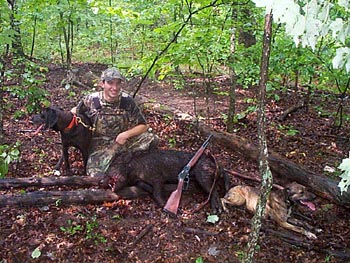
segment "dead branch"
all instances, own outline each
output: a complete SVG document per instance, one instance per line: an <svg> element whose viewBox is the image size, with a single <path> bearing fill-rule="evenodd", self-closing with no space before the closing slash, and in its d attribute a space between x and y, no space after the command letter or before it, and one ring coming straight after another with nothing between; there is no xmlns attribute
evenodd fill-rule
<svg viewBox="0 0 350 263"><path fill-rule="evenodd" d="M225 169L225 172L231 174L231 175L239 177L245 179L250 180L261 183L261 179L257 176L252 177L248 176L246 176L236 171L230 170ZM273 187L277 189L280 189L281 190L285 188L277 184L273 184Z"/></svg>
<svg viewBox="0 0 350 263"><path fill-rule="evenodd" d="M305 103L303 102L300 103L291 107L284 111L282 115L279 118L280 121L284 121L287 117L290 114L297 111L298 110L304 107L305 107Z"/></svg>
<svg viewBox="0 0 350 263"><path fill-rule="evenodd" d="M153 224L150 224L146 226L136 237L134 241L128 244L127 248L129 248L129 249L135 246L146 234L150 232L150 231L153 227Z"/></svg>
<svg viewBox="0 0 350 263"><path fill-rule="evenodd" d="M184 230L185 233L193 234L197 234L213 236L220 234L220 232L216 231L209 231L201 229L195 228L193 228L185 227Z"/></svg>

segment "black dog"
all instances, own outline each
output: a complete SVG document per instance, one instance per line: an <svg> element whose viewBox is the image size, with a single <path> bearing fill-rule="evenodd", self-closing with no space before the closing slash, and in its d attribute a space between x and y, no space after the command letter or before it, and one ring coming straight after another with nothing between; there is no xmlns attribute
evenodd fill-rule
<svg viewBox="0 0 350 263"><path fill-rule="evenodd" d="M126 186L135 185L152 194L155 200L159 206L164 206L165 200L163 196L165 184L178 184L178 174L189 161L195 153L171 150L151 150L153 151L140 152L132 154L128 153L121 156L116 156L109 168L103 181L108 182L114 186L114 191L118 193L118 191ZM215 182L216 176L225 175L220 167L216 163L212 156L203 154L194 167L190 170L190 181L197 182L201 189L207 193L211 194L210 199L211 207L214 213L218 213L222 212L222 207L217 188ZM225 182L227 180L224 176Z"/></svg>
<svg viewBox="0 0 350 263"><path fill-rule="evenodd" d="M50 128L58 132L60 132L61 136L62 146L62 155L56 165L54 169L59 170L64 160L64 170L67 175L70 175L71 173L70 167L68 159L68 149L72 146L77 148L81 151L83 159L84 165L84 174L86 171L86 165L88 157L88 151L91 139L92 129L91 122L89 118L83 114L75 115L69 111L67 111L54 107L48 107L43 111L39 114L33 115L32 120L33 123L39 125L39 124L44 125L44 129Z"/></svg>

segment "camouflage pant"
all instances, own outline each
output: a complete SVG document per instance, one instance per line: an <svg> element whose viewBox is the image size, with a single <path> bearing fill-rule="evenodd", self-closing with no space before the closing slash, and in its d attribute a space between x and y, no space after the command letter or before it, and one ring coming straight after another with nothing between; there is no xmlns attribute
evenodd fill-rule
<svg viewBox="0 0 350 263"><path fill-rule="evenodd" d="M158 143L158 137L154 134L149 132L145 132L140 135L130 139L123 145L115 144L114 141L109 142L111 146L103 148L98 147L106 144L106 141L101 141L98 144L98 140L92 144L97 146L92 148L94 149L90 149L90 154L87 163L86 172L88 176L103 176L107 170L114 156L123 152L128 151L134 152L147 150L150 148L156 148Z"/></svg>

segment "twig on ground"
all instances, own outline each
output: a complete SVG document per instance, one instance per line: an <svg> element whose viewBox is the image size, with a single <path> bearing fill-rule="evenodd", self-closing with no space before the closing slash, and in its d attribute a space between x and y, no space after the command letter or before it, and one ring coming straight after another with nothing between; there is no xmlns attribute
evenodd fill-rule
<svg viewBox="0 0 350 263"><path fill-rule="evenodd" d="M197 234L208 235L212 236L220 234L220 232L216 231L209 231L196 228L193 228L185 227L184 230L185 233L193 234Z"/></svg>
<svg viewBox="0 0 350 263"><path fill-rule="evenodd" d="M127 245L127 248L131 248L133 247L153 228L153 224L151 224L147 225L136 237L135 240Z"/></svg>
<svg viewBox="0 0 350 263"><path fill-rule="evenodd" d="M225 173L226 172L234 176L235 176L245 179L254 181L259 182L261 182L261 179L257 177L254 177L246 176L238 172L231 170L229 170L225 169ZM283 190L284 188L284 187L277 184L273 184L273 188L274 187L278 189Z"/></svg>

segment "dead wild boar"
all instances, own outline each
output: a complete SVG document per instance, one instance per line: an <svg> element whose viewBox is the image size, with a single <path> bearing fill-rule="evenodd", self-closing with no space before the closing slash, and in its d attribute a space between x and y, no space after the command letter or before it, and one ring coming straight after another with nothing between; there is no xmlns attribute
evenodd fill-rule
<svg viewBox="0 0 350 263"><path fill-rule="evenodd" d="M162 207L166 201L163 190L165 184L178 184L178 174L190 160L195 153L171 150L155 150L145 152L131 153L124 154L115 158L111 164L105 176L105 181L112 182L115 192L126 186L136 185L142 188L151 194L158 205ZM195 165L190 171L190 183L194 181L199 184L197 185L208 194L210 193L216 174L224 175L223 170L216 163L213 157L209 155L203 154ZM214 213L222 213L222 208L216 184L212 190L210 199L211 207Z"/></svg>

